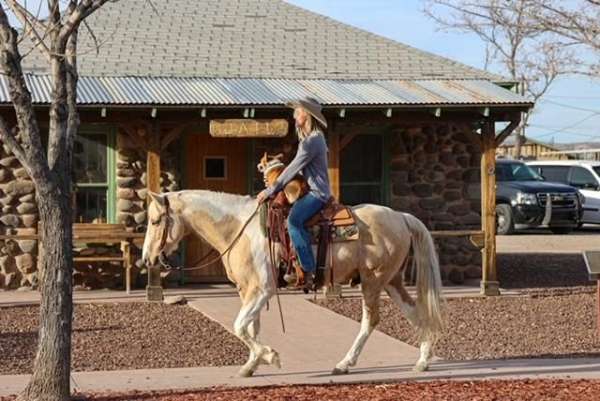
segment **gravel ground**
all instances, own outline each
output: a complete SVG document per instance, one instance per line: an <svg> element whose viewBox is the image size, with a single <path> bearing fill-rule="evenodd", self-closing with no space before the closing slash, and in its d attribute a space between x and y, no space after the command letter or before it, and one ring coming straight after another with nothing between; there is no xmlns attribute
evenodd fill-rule
<svg viewBox="0 0 600 401"><path fill-rule="evenodd" d="M503 288L512 289L543 288L557 287L588 286L595 285L588 280L587 272L583 258L581 254L499 254L497 258L498 268L498 278Z"/></svg>
<svg viewBox="0 0 600 401"><path fill-rule="evenodd" d="M600 356L600 344L596 329L596 303L594 294L581 292L567 295L552 296L533 294L528 296L487 298L463 298L449 299L446 306L447 316L446 328L435 349L436 355L449 360L494 359L529 357L569 357ZM381 306L381 321L377 327L381 331L400 340L416 346L414 331L401 314L399 308L388 299L383 299ZM361 312L361 299L318 300L317 304L356 320L360 320Z"/></svg>
<svg viewBox="0 0 600 401"><path fill-rule="evenodd" d="M83 399L91 401L214 401L218 400L237 401L308 401L321 400L366 401L523 401L597 401L600 390L600 381L572 380L522 380L518 381L484 381L470 382L448 381L416 382L404 382L392 384L370 384L272 387L235 389L211 389L197 392L141 393L97 395L89 395ZM0 401L7 401L12 399L0 397Z"/></svg>
<svg viewBox="0 0 600 401"><path fill-rule="evenodd" d="M73 351L73 370L80 371L207 366L236 365L244 363L247 355L246 347L222 327L188 306L170 306L162 304L136 303L121 303L117 304L76 304L74 312ZM0 374L14 374L29 373L35 354L37 335L38 306L0 308Z"/></svg>

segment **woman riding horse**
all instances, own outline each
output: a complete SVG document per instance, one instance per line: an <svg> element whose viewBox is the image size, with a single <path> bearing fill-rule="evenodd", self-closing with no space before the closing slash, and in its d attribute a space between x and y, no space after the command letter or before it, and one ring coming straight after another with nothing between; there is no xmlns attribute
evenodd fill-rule
<svg viewBox="0 0 600 401"><path fill-rule="evenodd" d="M304 288L312 290L316 265L311 245L311 235L305 227L306 222L323 208L331 197L328 170L327 144L324 135L324 130L327 126L326 120L321 111L321 106L314 98L305 98L288 104L294 111L295 126L299 141L297 152L293 160L284 170L274 183L259 194L257 199L261 203L277 194L290 181L300 172L306 180L309 187L309 192L293 204L288 219L288 228L289 234L304 274Z"/></svg>

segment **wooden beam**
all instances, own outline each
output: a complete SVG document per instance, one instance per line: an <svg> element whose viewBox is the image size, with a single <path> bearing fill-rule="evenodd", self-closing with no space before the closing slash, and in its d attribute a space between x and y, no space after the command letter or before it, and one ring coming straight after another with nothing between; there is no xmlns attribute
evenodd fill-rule
<svg viewBox="0 0 600 401"><path fill-rule="evenodd" d="M152 126L151 132L146 132L145 135L148 139L147 160L146 182L148 193L146 201L150 205L151 198L149 195L150 191L160 193L160 177L161 173L160 158L161 145L160 140L160 128L157 121ZM160 268L153 266L147 266L148 276L148 283L146 289L146 297L148 301L159 302L163 300L163 292L161 284Z"/></svg>
<svg viewBox="0 0 600 401"><path fill-rule="evenodd" d="M510 121L509 125L504 128L496 137L495 141L496 147L497 147L517 128L520 123L520 116L516 119L514 119Z"/></svg>
<svg viewBox="0 0 600 401"><path fill-rule="evenodd" d="M358 133L348 133L350 134L346 134L340 138L339 149L340 153L352 140L352 139L358 135Z"/></svg>
<svg viewBox="0 0 600 401"><path fill-rule="evenodd" d="M177 126L169 131L161 140L161 150L165 150L168 146L168 145L179 137L185 129L192 125L192 123L185 123Z"/></svg>
<svg viewBox="0 0 600 401"><path fill-rule="evenodd" d="M332 122L330 130L328 134L329 144L329 166L328 170L331 188L332 190L332 194L338 201L340 198L340 138L339 132L336 131L334 123Z"/></svg>
<svg viewBox="0 0 600 401"><path fill-rule="evenodd" d="M482 259L482 269L481 292L485 296L499 295L499 284L497 280L496 265L496 216L495 212L496 204L496 181L495 170L496 166L495 159L496 144L495 131L495 125L493 120L486 120L482 129L482 135L481 142L482 146L481 169L481 205L482 229L484 232L484 245Z"/></svg>

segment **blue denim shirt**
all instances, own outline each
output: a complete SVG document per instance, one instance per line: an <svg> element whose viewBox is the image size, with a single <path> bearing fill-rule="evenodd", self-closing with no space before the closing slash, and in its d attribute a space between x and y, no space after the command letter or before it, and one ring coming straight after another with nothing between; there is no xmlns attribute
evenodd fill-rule
<svg viewBox="0 0 600 401"><path fill-rule="evenodd" d="M297 153L292 161L272 185L266 189L266 193L269 198L280 190L300 172L307 181L311 193L319 199L325 202L331 197L331 193L328 174L328 150L324 134L317 130L299 142Z"/></svg>

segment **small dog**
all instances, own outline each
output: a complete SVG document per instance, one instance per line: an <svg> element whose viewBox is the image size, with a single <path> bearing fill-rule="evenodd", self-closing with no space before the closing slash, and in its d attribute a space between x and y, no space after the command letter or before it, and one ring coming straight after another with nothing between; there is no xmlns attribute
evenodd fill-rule
<svg viewBox="0 0 600 401"><path fill-rule="evenodd" d="M259 172L263 173L263 177L266 187L271 186L279 176L285 168L285 164L280 160L283 158L283 154L278 154L274 156L270 156L265 152L258 165L257 168ZM303 196L308 192L308 185L306 181L302 176L298 175L283 187L283 191L288 202L291 205L298 199Z"/></svg>

